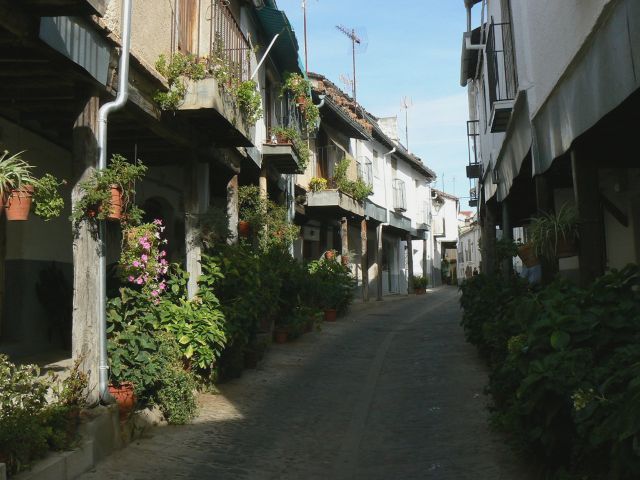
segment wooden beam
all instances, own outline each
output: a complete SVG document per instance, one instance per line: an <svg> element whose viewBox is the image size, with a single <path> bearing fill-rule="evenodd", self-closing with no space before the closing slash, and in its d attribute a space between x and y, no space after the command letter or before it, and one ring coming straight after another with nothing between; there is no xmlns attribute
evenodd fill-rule
<svg viewBox="0 0 640 480"><path fill-rule="evenodd" d="M97 339L98 325L98 305L99 280L97 267L99 243L97 236L87 221L83 221L74 232L73 251L73 276L74 282L72 338L73 359L82 359L81 369L89 375L88 398L89 404L95 404L99 399L98 385L99 373L99 347ZM94 170L98 160L97 130L98 126L99 97L97 95L89 98L83 110L76 120L73 129L73 151L72 160L73 173L72 208L84 194L79 183L88 179Z"/></svg>
<svg viewBox="0 0 640 480"><path fill-rule="evenodd" d="M383 249L383 227L380 223L376 228L376 238L377 242L376 257L376 276L377 283L377 301L382 301L383 297L383 271L382 267Z"/></svg>
<svg viewBox="0 0 640 480"><path fill-rule="evenodd" d="M348 264L349 246L348 239L348 221L347 217L341 217L341 249L342 261L343 265Z"/></svg>
<svg viewBox="0 0 640 480"><path fill-rule="evenodd" d="M601 205L600 201L598 169L595 157L575 147L571 150L571 162L574 186L575 203L578 211L579 223L578 227L579 235L579 255L580 285L584 287L589 285L598 277L604 274L605 261L604 256L604 238Z"/></svg>
<svg viewBox="0 0 640 480"><path fill-rule="evenodd" d="M361 258L362 280L362 285L363 301L368 303L369 299L369 283L368 266L367 223L366 219L362 219L361 224Z"/></svg>
<svg viewBox="0 0 640 480"><path fill-rule="evenodd" d="M413 253L412 240L412 236L409 231L406 235L407 255L408 277L408 294L414 293L413 280L414 273L413 264Z"/></svg>

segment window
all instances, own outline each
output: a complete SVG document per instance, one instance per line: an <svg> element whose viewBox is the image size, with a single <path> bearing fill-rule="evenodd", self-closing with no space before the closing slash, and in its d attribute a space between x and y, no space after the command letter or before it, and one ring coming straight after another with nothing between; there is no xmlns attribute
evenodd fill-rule
<svg viewBox="0 0 640 480"><path fill-rule="evenodd" d="M177 24L178 50L183 53L188 54L193 53L193 43L194 31L197 25L197 0L180 0L178 13Z"/></svg>

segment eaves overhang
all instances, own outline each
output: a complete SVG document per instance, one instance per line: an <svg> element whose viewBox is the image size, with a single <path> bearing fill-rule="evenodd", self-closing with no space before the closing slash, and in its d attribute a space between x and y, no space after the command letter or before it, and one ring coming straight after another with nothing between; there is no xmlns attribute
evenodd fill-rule
<svg viewBox="0 0 640 480"><path fill-rule="evenodd" d="M352 118L338 105L333 101L330 97L326 96L322 110L323 120L324 121L330 124L339 126L342 131L351 138L363 140L371 140L371 137L365 128Z"/></svg>

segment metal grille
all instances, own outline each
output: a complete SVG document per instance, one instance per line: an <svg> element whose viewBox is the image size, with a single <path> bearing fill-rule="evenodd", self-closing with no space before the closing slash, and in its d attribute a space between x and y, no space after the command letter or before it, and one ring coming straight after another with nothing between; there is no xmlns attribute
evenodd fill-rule
<svg viewBox="0 0 640 480"><path fill-rule="evenodd" d="M249 41L245 36L228 6L228 2L224 0L210 0L209 29L209 37L210 49L208 62L211 69L220 68L221 64L230 69L232 76L241 82L249 79L250 71L250 56L251 50Z"/></svg>
<svg viewBox="0 0 640 480"><path fill-rule="evenodd" d="M393 194L393 205L395 210L406 211L406 190L404 181L398 179L394 179L392 184Z"/></svg>
<svg viewBox="0 0 640 480"><path fill-rule="evenodd" d="M487 42L487 68L489 88L489 99L492 104L497 101L514 100L517 88L514 53L512 38L511 24L507 22L503 23L495 23L491 22Z"/></svg>

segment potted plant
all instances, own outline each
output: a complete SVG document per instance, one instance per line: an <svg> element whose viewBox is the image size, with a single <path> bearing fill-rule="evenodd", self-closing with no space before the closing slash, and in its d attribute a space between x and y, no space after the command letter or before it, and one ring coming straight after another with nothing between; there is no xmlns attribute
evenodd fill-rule
<svg viewBox="0 0 640 480"><path fill-rule="evenodd" d="M137 400L136 398L134 384L128 381L127 381L110 384L108 388L111 395L115 399L118 406L120 421L126 420L134 408Z"/></svg>
<svg viewBox="0 0 640 480"><path fill-rule="evenodd" d="M0 198L7 211L7 219L11 221L27 221L32 205L35 206L35 214L47 220L59 216L64 206L64 201L60 195L58 189L64 182L58 181L53 175L47 174L41 178L35 177L32 172L33 166L21 158L22 152L9 156L9 152L5 151L0 156Z"/></svg>
<svg viewBox="0 0 640 480"><path fill-rule="evenodd" d="M428 284L428 280L426 277L422 276L413 276L412 279L414 291L416 295L426 294L426 288Z"/></svg>
<svg viewBox="0 0 640 480"><path fill-rule="evenodd" d="M115 154L107 167L103 170L93 172L90 178L80 184L84 194L74 207L71 219L76 225L84 218L93 218L101 220L121 221L125 219L134 222L139 220L141 212L134 207L132 200L135 192L134 187L136 181L142 179L147 169L141 162L129 163L123 156Z"/></svg>
<svg viewBox="0 0 640 480"><path fill-rule="evenodd" d="M288 92L295 98L298 105L303 105L310 92L310 84L301 74L295 73L288 73L285 77L281 90L281 96Z"/></svg>
<svg viewBox="0 0 640 480"><path fill-rule="evenodd" d="M324 190L328 188L328 183L327 179L318 177L312 177L310 181L309 182L309 188L312 192L316 192Z"/></svg>
<svg viewBox="0 0 640 480"><path fill-rule="evenodd" d="M288 127L279 126L272 129L272 135L275 137L277 144L288 144L293 145L295 141L299 138L299 134L295 129Z"/></svg>
<svg viewBox="0 0 640 480"><path fill-rule="evenodd" d="M539 264L539 260L535 252L535 248L531 242L525 243L519 243L517 246L517 252L518 256L521 260L525 267L530 268Z"/></svg>
<svg viewBox="0 0 640 480"><path fill-rule="evenodd" d="M536 255L551 258L562 258L577 255L578 221L577 212L574 207L565 204L555 213L544 213L538 217L532 219L529 228L529 232L532 244Z"/></svg>

